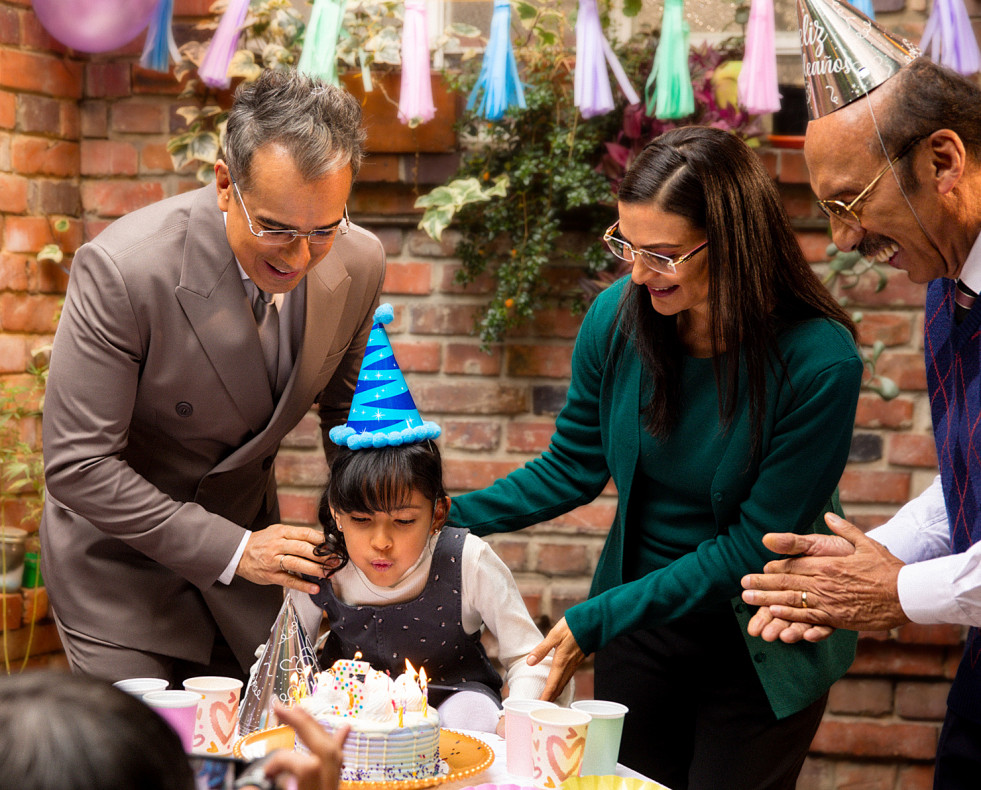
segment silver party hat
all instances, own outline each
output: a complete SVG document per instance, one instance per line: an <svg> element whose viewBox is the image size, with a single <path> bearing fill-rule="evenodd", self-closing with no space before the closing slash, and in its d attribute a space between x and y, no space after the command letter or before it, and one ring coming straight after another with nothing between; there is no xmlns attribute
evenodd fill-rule
<svg viewBox="0 0 981 790"><path fill-rule="evenodd" d="M315 686L315 676L319 669L312 643L297 615L292 598L288 593L271 631L270 637L243 693L239 709L239 736L244 736L261 729L274 726L278 723L273 710L273 702L277 700L285 704L311 694Z"/></svg>
<svg viewBox="0 0 981 790"><path fill-rule="evenodd" d="M843 0L797 0L797 6L805 85L810 117L816 119L828 114L863 96L886 81L921 54L909 40L893 34Z"/></svg>

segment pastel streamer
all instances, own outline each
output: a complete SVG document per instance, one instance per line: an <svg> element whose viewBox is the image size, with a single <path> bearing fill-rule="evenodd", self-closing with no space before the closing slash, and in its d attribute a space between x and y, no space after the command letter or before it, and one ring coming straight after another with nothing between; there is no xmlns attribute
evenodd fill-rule
<svg viewBox="0 0 981 790"><path fill-rule="evenodd" d="M310 21L306 30L303 48L297 67L299 71L333 85L339 86L337 62L337 43L341 32L346 0L315 0L311 13Z"/></svg>
<svg viewBox="0 0 981 790"><path fill-rule="evenodd" d="M871 19L875 20L875 14L872 0L852 0L851 4L859 11Z"/></svg>
<svg viewBox="0 0 981 790"><path fill-rule="evenodd" d="M203 82L213 88L224 89L230 85L230 79L227 74L229 66L234 55L249 6L249 0L230 0L210 43L198 72Z"/></svg>
<svg viewBox="0 0 981 790"><path fill-rule="evenodd" d="M398 116L401 123L414 125L432 120L435 115L435 108L432 95L431 66L425 0L406 0L405 5L401 54L402 64L401 86Z"/></svg>
<svg viewBox="0 0 981 790"><path fill-rule="evenodd" d="M920 47L925 53L929 51L929 55L932 60L956 71L965 76L975 74L981 67L981 56L963 0L934 0L934 4L922 38Z"/></svg>
<svg viewBox="0 0 981 790"><path fill-rule="evenodd" d="M647 115L662 119L676 119L686 117L694 113L694 96L688 63L689 43L689 27L683 18L683 0L665 0L660 39L655 55L652 70L645 89Z"/></svg>
<svg viewBox="0 0 981 790"><path fill-rule="evenodd" d="M172 28L173 0L159 0L150 22L143 52L140 61L141 66L147 69L162 72L168 72L171 58L176 62L180 61L181 57L174 38Z"/></svg>
<svg viewBox="0 0 981 790"><path fill-rule="evenodd" d="M574 100L584 119L608 113L615 108L607 67L613 70L619 86L630 104L640 103L639 97L629 81L623 68L604 35L597 7L596 0L580 0L576 25L577 47L574 86Z"/></svg>
<svg viewBox="0 0 981 790"><path fill-rule="evenodd" d="M780 109L780 97L777 78L773 0L752 0L751 10L747 27L744 60L737 81L737 92L739 104L752 114L762 114L775 112Z"/></svg>
<svg viewBox="0 0 981 790"><path fill-rule="evenodd" d="M516 106L522 109L526 107L523 88L518 75L517 66L510 38L510 20L511 10L509 0L494 0L494 7L489 38L478 79L468 99L467 109L472 110L476 107L477 114L490 120L498 121L509 107Z"/></svg>

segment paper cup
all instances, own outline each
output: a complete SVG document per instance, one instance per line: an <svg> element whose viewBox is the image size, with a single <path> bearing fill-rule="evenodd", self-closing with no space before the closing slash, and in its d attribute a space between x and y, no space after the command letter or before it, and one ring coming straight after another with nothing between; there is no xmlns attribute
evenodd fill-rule
<svg viewBox="0 0 981 790"><path fill-rule="evenodd" d="M159 690L145 693L142 698L144 703L155 710L161 717L165 719L178 734L185 752L190 752L192 748L199 695L191 691L173 690Z"/></svg>
<svg viewBox="0 0 981 790"><path fill-rule="evenodd" d="M153 691L159 691L167 689L169 684L167 680L159 678L139 677L141 678L130 678L117 681L113 683L114 686L141 699L144 694Z"/></svg>
<svg viewBox="0 0 981 790"><path fill-rule="evenodd" d="M522 778L530 778L532 774L531 741L532 731L530 713L535 710L558 707L554 703L542 700L508 698L503 701L505 716L506 765L508 774Z"/></svg>
<svg viewBox="0 0 981 790"><path fill-rule="evenodd" d="M579 776L585 749L587 733L592 718L588 713L568 708L557 707L532 711L530 715L532 730L532 780L536 786L551 790L558 787L569 778Z"/></svg>
<svg viewBox="0 0 981 790"><path fill-rule="evenodd" d="M199 694L191 753L224 755L231 754L237 731L238 709L243 681L233 678L217 676L200 676L184 680L184 689Z"/></svg>
<svg viewBox="0 0 981 790"><path fill-rule="evenodd" d="M581 770L581 775L610 775L615 773L624 721L624 717L628 710L627 706L615 702L603 700L580 700L572 703L571 708L588 713L592 718L588 730Z"/></svg>

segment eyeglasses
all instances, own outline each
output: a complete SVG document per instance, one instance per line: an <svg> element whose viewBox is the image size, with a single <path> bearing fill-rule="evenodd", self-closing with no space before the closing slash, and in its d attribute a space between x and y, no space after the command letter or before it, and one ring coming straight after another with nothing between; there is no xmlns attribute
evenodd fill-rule
<svg viewBox="0 0 981 790"><path fill-rule="evenodd" d="M896 156L891 159L865 188L852 200L847 204L839 200L818 200L817 205L828 218L834 218L855 229L861 228L861 219L854 207L869 195L879 180L900 160L913 149L915 145L927 136L922 135L913 138L905 144Z"/></svg>
<svg viewBox="0 0 981 790"><path fill-rule="evenodd" d="M343 235L347 235L349 220L346 204L345 206L342 219L334 227L312 231L308 233L302 233L292 229L255 229L235 179L230 177L236 194L245 214L250 232L257 240L259 244L270 246L285 246L300 238L305 238L311 246L323 246L332 242L338 231Z"/></svg>
<svg viewBox="0 0 981 790"><path fill-rule="evenodd" d="M700 251L707 246L708 242L703 242L690 251L676 258L666 256L647 250L634 248L618 234L619 219L603 234L603 240L614 255L622 260L632 263L637 257L646 266L655 271L667 274L675 274L676 267L689 260Z"/></svg>

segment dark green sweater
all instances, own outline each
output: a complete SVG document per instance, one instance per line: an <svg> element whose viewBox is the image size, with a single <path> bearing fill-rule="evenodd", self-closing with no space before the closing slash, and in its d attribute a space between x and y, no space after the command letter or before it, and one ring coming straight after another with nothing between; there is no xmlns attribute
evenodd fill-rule
<svg viewBox="0 0 981 790"><path fill-rule="evenodd" d="M767 643L744 632L754 609L740 602L740 579L776 557L762 545L761 536L769 531L824 532L823 514L837 505L836 487L847 458L863 367L850 334L830 320L808 320L785 331L778 340L787 375L769 375L760 459L750 460L751 421L747 410L738 411L710 487L715 536L671 562L627 583L623 581L625 533L629 530L658 530L662 525L627 523L627 512L643 512L648 491L633 491L640 448L641 362L629 343L617 365L611 358L611 339L618 301L629 281L626 277L600 295L586 316L575 345L569 391L548 451L487 489L454 498L449 521L482 536L520 529L555 517L596 498L612 476L621 500L595 573L588 600L567 610L565 617L581 649L588 655L619 635L654 626L709 606L729 605L741 625L747 647L775 714L781 719L809 705L846 671L854 656L856 634L842 630L820 644ZM717 413L705 423L705 431L718 429Z"/></svg>

